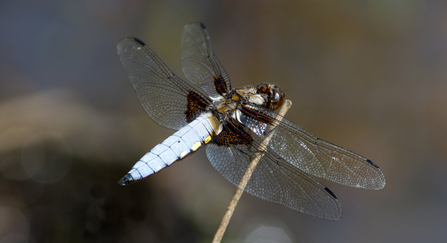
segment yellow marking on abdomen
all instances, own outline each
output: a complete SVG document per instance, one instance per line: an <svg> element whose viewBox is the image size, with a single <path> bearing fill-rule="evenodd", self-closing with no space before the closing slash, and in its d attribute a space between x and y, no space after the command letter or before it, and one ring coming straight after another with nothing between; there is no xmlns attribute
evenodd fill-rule
<svg viewBox="0 0 447 243"><path fill-rule="evenodd" d="M180 157L181 158L182 158L187 155L189 151L185 150L186 151L181 152Z"/></svg>
<svg viewBox="0 0 447 243"><path fill-rule="evenodd" d="M198 142L194 143L191 149L193 150L191 151L195 151L202 145L201 142Z"/></svg>
<svg viewBox="0 0 447 243"><path fill-rule="evenodd" d="M210 142L212 138L210 137L212 136L207 136L209 137L206 137L204 141L205 143L206 144Z"/></svg>

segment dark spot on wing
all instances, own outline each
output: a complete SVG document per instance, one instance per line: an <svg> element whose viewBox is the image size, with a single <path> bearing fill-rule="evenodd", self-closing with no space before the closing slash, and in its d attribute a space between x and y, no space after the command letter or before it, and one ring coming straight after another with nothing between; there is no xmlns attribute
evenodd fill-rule
<svg viewBox="0 0 447 243"><path fill-rule="evenodd" d="M226 122L223 126L223 130L216 136L213 138L212 143L213 143L219 146L224 146L228 147L231 145L249 145L252 143L253 139L250 134L246 132L242 126L237 122L231 118L230 120Z"/></svg>
<svg viewBox="0 0 447 243"><path fill-rule="evenodd" d="M203 29L207 29L207 27L202 23L200 23L200 25Z"/></svg>
<svg viewBox="0 0 447 243"><path fill-rule="evenodd" d="M137 38L134 38L134 40L138 43L143 46L147 45L146 44Z"/></svg>
<svg viewBox="0 0 447 243"><path fill-rule="evenodd" d="M379 168L379 166L371 160L369 159L365 160L372 165L377 168Z"/></svg>
<svg viewBox="0 0 447 243"><path fill-rule="evenodd" d="M324 189L335 199L338 199L336 196L329 188L325 187Z"/></svg>
<svg viewBox="0 0 447 243"><path fill-rule="evenodd" d="M202 113L205 111L209 104L207 100L199 94L193 91L189 91L187 97L187 110L185 111L186 119L187 122L190 123Z"/></svg>

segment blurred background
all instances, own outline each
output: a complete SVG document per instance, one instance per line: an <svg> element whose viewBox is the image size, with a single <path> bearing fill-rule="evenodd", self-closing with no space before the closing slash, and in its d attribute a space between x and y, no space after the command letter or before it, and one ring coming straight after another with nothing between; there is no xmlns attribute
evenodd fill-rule
<svg viewBox="0 0 447 243"><path fill-rule="evenodd" d="M328 221L303 214L244 194L222 242L447 242L447 67L447 1L402 0L336 1L163 1L159 0L19 1L5 0L0 2L0 242L210 242L235 190L208 162L204 149L142 182L126 187L118 186L117 181L147 152L174 132L151 122L140 106L116 53L116 45L120 39L129 36L138 37L154 50L176 74L182 77L180 58L180 37L184 24L200 20L208 27L216 53L230 75L234 88L268 81L279 85L294 104L287 114L288 118L320 137L366 156L381 166L388 182L384 190L372 191L346 187L322 180L339 198L345 213L340 221Z"/></svg>

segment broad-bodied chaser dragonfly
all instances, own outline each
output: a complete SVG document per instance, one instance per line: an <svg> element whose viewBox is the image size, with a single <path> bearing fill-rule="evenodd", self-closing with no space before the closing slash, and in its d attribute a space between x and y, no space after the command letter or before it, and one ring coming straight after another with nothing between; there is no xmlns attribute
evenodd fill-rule
<svg viewBox="0 0 447 243"><path fill-rule="evenodd" d="M189 83L176 76L147 45L137 38L126 38L120 41L117 47L118 54L145 112L159 125L178 131L143 156L118 183L124 186L154 174L193 153L206 144L206 154L213 167L230 182L237 186L250 162L255 155L263 139L274 129L273 135L247 186L245 191L259 198L286 206L295 210L322 218L335 220L341 218L341 206L335 194L311 176L320 177L343 185L368 189L382 189L385 185L385 176L377 164L367 158L321 139L285 118L279 119L274 111L283 104L284 94L277 85L262 83L256 87L248 86L241 89L232 89L229 76L213 51L208 31L202 23L192 23L184 27L181 42L182 69Z"/></svg>

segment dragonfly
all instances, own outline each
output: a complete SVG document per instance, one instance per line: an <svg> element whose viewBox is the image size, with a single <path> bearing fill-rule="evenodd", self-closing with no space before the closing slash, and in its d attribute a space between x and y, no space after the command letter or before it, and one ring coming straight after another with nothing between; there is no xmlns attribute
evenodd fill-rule
<svg viewBox="0 0 447 243"><path fill-rule="evenodd" d="M184 27L181 40L181 62L186 81L175 75L159 57L141 40L131 37L122 39L117 46L117 52L141 105L149 117L159 125L177 131L144 155L118 183L123 186L139 181L152 175L195 152L201 147L206 146L206 154L213 167L228 181L237 186L252 159L260 152L263 154L244 191L259 198L288 207L297 211L325 219L336 220L342 216L341 204L335 194L327 187L313 177L325 178L330 181L352 187L377 190L386 186L385 177L378 165L368 158L321 139L275 112L283 103L285 94L276 84L262 83L255 87L248 85L242 88L232 88L229 76L213 50L208 30L203 23L191 23ZM259 151L261 143L270 134L271 138L269 144Z"/></svg>

